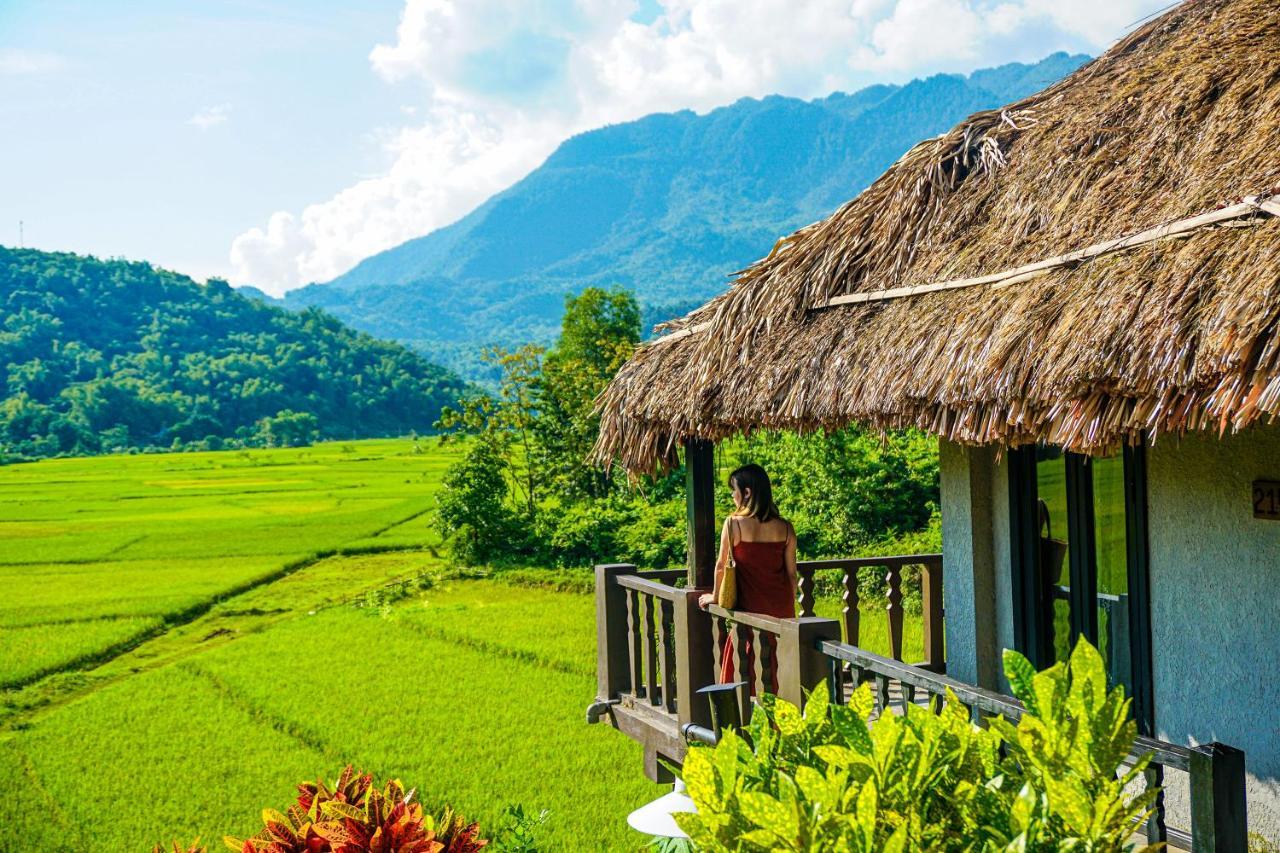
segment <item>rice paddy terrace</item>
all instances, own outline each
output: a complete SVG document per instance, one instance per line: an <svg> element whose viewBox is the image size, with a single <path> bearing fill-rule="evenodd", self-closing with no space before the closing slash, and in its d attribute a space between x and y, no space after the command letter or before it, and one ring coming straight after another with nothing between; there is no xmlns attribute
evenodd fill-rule
<svg viewBox="0 0 1280 853"><path fill-rule="evenodd" d="M594 690L594 612L591 597L478 580L446 580L428 514L452 449L402 440L327 444L310 448L57 460L0 468L0 777L8 794L0 804L0 849L148 850L155 841L201 837L216 848L222 835L254 832L262 807L288 804L298 780L334 776L348 762L384 777L400 777L430 804L450 803L492 828L508 803L551 813L538 838L546 849L636 849L644 839L624 826L624 814L656 794L640 772L639 747L603 727L583 726L582 713Z"/></svg>
<svg viewBox="0 0 1280 853"><path fill-rule="evenodd" d="M0 468L0 781L0 850L149 851L155 842L199 837L216 849L223 835L255 832L262 809L290 803L297 781L336 776L347 762L383 777L399 777L432 807L448 803L492 829L510 804L550 815L537 836L541 850L637 850L646 840L626 827L625 814L661 792L643 777L641 748L606 726L585 726L582 714L595 695L595 616L592 596L517 585L504 575L464 579L440 555L430 516L444 471L458 452L454 447L404 439L325 444L299 449L159 454L52 460ZM871 604L862 617L864 646L888 650L884 606ZM818 598L821 615L835 616L841 604L832 592ZM904 641L911 655L922 647L912 619Z"/></svg>

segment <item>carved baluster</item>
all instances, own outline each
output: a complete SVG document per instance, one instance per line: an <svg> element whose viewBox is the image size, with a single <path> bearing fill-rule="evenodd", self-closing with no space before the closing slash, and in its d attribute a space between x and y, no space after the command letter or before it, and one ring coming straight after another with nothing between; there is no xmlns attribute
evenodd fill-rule
<svg viewBox="0 0 1280 853"><path fill-rule="evenodd" d="M904 717L907 713L907 706L914 704L916 690L915 686L904 681L899 681L901 702L900 702Z"/></svg>
<svg viewBox="0 0 1280 853"><path fill-rule="evenodd" d="M722 673L724 650L727 634L724 619L717 616L712 616L712 651L713 679L718 683Z"/></svg>
<svg viewBox="0 0 1280 853"><path fill-rule="evenodd" d="M767 634L759 629L753 629L751 633L753 638L752 643L754 655L754 671L752 675L756 698L760 697L767 692L772 692L768 670Z"/></svg>
<svg viewBox="0 0 1280 853"><path fill-rule="evenodd" d="M815 572L810 568L808 569L800 569L798 573L798 581L799 593L798 600L799 616L804 617L814 617L815 593Z"/></svg>
<svg viewBox="0 0 1280 853"><path fill-rule="evenodd" d="M748 659L748 647L750 643L750 629L745 625L738 623L733 626L734 636L734 680L742 685L738 689L741 716L744 724L748 721L751 708L750 696L752 675Z"/></svg>
<svg viewBox="0 0 1280 853"><path fill-rule="evenodd" d="M881 715L890 711L889 703L890 695L890 680L888 676L877 673L875 676L876 686L875 690L877 707Z"/></svg>
<svg viewBox="0 0 1280 853"><path fill-rule="evenodd" d="M830 702L834 704L841 705L845 704L843 668L838 660L830 657L829 662L828 685Z"/></svg>
<svg viewBox="0 0 1280 853"><path fill-rule="evenodd" d="M676 710L676 675L674 609L672 601L660 600L661 649L662 657L662 699L665 710L674 714Z"/></svg>
<svg viewBox="0 0 1280 853"><path fill-rule="evenodd" d="M641 623L640 605L638 592L634 590L627 590L627 630L630 671L631 694L638 697L644 695L642 644L640 635Z"/></svg>
<svg viewBox="0 0 1280 853"><path fill-rule="evenodd" d="M661 698L659 694L657 640L655 624L655 608L656 600L647 594L642 597L644 618L643 623L643 640L644 644L647 694L650 704L655 705L659 704Z"/></svg>
<svg viewBox="0 0 1280 853"><path fill-rule="evenodd" d="M1162 765L1150 764L1144 772L1145 785L1147 790L1155 789L1159 792L1151 806L1151 811L1146 823L1146 833L1149 842L1153 844L1167 841L1166 809L1164 789L1164 769Z"/></svg>
<svg viewBox="0 0 1280 853"><path fill-rule="evenodd" d="M860 637L860 619L857 570L852 568L844 568L843 573L843 588L842 599L843 603L842 616L845 635L845 642L854 646L858 646Z"/></svg>
<svg viewBox="0 0 1280 853"><path fill-rule="evenodd" d="M886 577L888 585L888 603L887 607L890 638L891 656L894 660L902 661L903 610L901 603L902 599L901 584L901 566L888 566Z"/></svg>

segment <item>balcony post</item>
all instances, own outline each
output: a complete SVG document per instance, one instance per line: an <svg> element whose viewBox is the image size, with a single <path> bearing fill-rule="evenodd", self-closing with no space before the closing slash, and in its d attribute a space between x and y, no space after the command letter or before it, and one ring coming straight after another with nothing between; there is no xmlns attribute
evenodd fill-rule
<svg viewBox="0 0 1280 853"><path fill-rule="evenodd" d="M921 567L924 663L932 671L941 673L945 671L945 655L943 621L944 617L943 600L943 579L942 562L940 558L927 560Z"/></svg>
<svg viewBox="0 0 1280 853"><path fill-rule="evenodd" d="M1192 748L1190 760L1190 781L1192 845L1194 850L1218 853L1243 853L1247 848L1247 820L1245 784L1245 753L1238 749L1215 742Z"/></svg>
<svg viewBox="0 0 1280 853"><path fill-rule="evenodd" d="M803 708L805 694L819 686L826 684L830 669L829 659L816 647L823 640L841 641L841 624L835 620L816 617L801 617L781 620L776 653L777 661L778 697Z"/></svg>
<svg viewBox="0 0 1280 853"><path fill-rule="evenodd" d="M681 729L689 723L709 729L712 724L710 704L697 695L697 691L714 683L711 616L698 606L699 590L683 590L683 596L674 602L675 640L675 665L677 713Z"/></svg>
<svg viewBox="0 0 1280 853"><path fill-rule="evenodd" d="M688 556L688 585L692 588L711 589L714 583L714 567L716 558L714 480L714 443L706 439L690 438L685 443Z"/></svg>
<svg viewBox="0 0 1280 853"><path fill-rule="evenodd" d="M630 683L627 625L626 590L617 584L616 580L620 575L636 574L636 566L628 564L604 564L595 566L596 584L597 662L597 698L606 701L617 698L619 694L632 690L635 686Z"/></svg>

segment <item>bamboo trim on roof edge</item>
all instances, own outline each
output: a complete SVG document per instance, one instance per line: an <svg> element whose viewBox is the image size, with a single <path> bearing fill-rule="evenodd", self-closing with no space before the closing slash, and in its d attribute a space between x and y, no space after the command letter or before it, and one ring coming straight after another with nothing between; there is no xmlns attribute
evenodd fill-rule
<svg viewBox="0 0 1280 853"><path fill-rule="evenodd" d="M1265 197L1248 196L1241 203L1156 226L1134 234L1098 243L1076 251L989 275L912 286L840 295L811 310L819 310L847 305L886 301L929 293L983 286L1007 287L1040 277L1055 269L1087 261L1109 254L1134 248L1167 238L1187 236L1194 232L1229 222L1248 218L1263 213L1280 219L1280 204ZM684 338L705 330L713 324L710 320L677 330L652 342L649 346L655 346Z"/></svg>

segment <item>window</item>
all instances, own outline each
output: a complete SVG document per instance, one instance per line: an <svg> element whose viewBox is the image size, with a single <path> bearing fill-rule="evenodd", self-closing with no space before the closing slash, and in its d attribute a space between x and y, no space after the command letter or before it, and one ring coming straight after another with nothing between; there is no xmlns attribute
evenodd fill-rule
<svg viewBox="0 0 1280 853"><path fill-rule="evenodd" d="M1141 446L1126 448L1122 454L1093 458L1046 446L1031 446L1010 451L1010 503L1012 543L1015 645L1040 668L1066 658L1078 637L1084 636L1100 649L1113 683L1123 684L1135 702L1135 714L1144 733L1152 730L1146 526L1145 454Z"/></svg>

